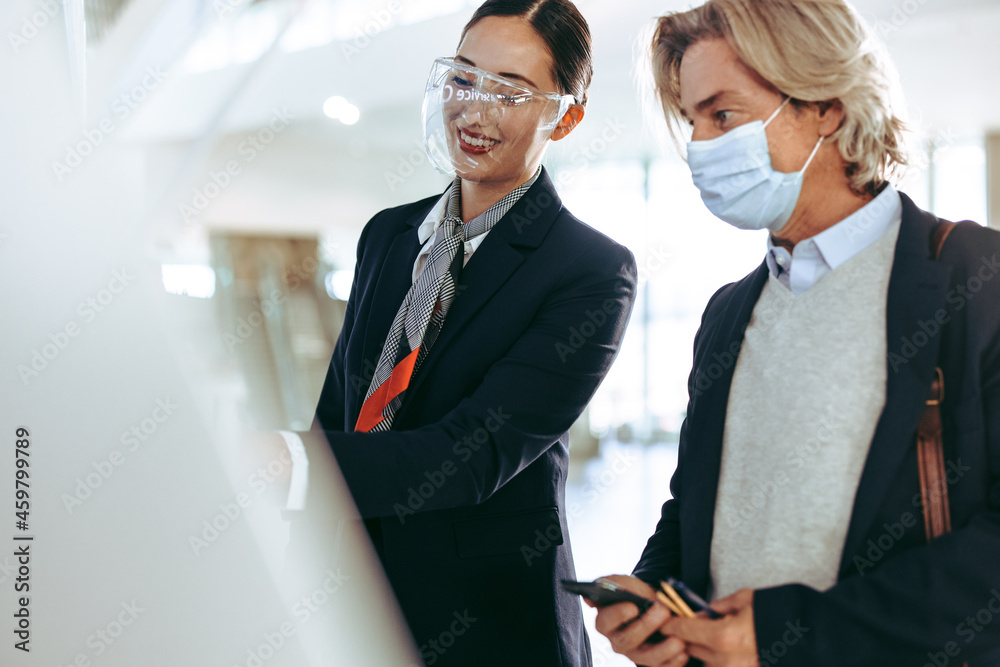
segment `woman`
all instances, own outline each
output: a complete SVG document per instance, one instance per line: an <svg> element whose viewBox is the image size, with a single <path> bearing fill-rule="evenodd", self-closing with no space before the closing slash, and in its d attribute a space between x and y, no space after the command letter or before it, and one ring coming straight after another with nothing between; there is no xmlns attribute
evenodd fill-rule
<svg viewBox="0 0 1000 667"><path fill-rule="evenodd" d="M378 213L366 226L359 240L356 271L345 319L317 409L318 420L342 470L427 665L590 665L591 661L579 600L559 589L557 579L575 578L563 499L568 460L568 431L596 390L616 355L635 296L636 268L631 252L577 220L563 207L541 163L547 145L568 135L583 118L592 67L588 25L569 0L491 0L480 7L465 28L456 55L434 62L424 104L425 138L433 163L458 175L446 193Z"/></svg>

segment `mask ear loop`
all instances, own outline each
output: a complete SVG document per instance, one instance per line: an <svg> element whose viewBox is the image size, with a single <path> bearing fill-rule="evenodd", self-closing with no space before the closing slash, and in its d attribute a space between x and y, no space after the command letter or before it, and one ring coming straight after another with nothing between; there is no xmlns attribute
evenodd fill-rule
<svg viewBox="0 0 1000 667"><path fill-rule="evenodd" d="M809 165L818 151L825 138L826 137L820 136L817 142L809 156L805 164L799 173L803 174L806 169Z"/></svg>
<svg viewBox="0 0 1000 667"><path fill-rule="evenodd" d="M791 97L786 96L783 102L779 106L763 124L765 128L791 100Z"/></svg>
<svg viewBox="0 0 1000 667"><path fill-rule="evenodd" d="M821 136L817 142L803 167L798 173L802 175L809 165L818 151L825 137ZM792 97L786 97L782 103L779 106L764 123L763 126L766 127L790 101Z"/></svg>

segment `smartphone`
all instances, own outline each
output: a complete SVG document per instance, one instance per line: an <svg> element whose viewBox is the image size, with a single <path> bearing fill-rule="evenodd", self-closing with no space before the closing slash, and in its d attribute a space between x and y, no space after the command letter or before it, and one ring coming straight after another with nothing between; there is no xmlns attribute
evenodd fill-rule
<svg viewBox="0 0 1000 667"><path fill-rule="evenodd" d="M626 627L637 620L653 605L652 601L631 592L609 581L580 582L569 580L561 580L561 585L566 591L580 595L601 607L624 602L632 602L639 608L639 615L621 627ZM663 641L667 638L657 630L645 642L649 644L655 644Z"/></svg>
<svg viewBox="0 0 1000 667"><path fill-rule="evenodd" d="M682 582L673 578L666 578L665 583L672 587L685 602L695 611L705 611L709 619L720 619L722 615L711 609L706 601L695 593Z"/></svg>
<svg viewBox="0 0 1000 667"><path fill-rule="evenodd" d="M569 580L561 580L561 585L564 590L583 596L600 607L625 602L631 602L637 605L640 616L652 606L653 602L629 591L609 581L582 582Z"/></svg>

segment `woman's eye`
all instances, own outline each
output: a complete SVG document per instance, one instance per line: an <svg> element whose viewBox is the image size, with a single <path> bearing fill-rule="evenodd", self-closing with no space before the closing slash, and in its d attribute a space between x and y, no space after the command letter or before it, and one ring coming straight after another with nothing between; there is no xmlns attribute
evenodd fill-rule
<svg viewBox="0 0 1000 667"><path fill-rule="evenodd" d="M472 83L470 80L461 77L457 75L452 77L452 81L458 86L463 87L471 87Z"/></svg>
<svg viewBox="0 0 1000 667"><path fill-rule="evenodd" d="M501 103L506 106L517 106L526 102L530 99L530 95L522 94L498 94L498 98Z"/></svg>

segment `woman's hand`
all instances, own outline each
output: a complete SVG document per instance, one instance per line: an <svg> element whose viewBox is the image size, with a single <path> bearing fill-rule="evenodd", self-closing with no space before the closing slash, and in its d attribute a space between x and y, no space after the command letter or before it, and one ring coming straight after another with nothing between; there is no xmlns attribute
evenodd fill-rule
<svg viewBox="0 0 1000 667"><path fill-rule="evenodd" d="M597 631L608 638L614 651L627 657L638 665L649 667L680 667L688 662L685 643L675 638L662 639L654 634L670 619L670 611L660 603L655 601L655 592L650 586L635 577L620 575L601 577L645 598L654 600L654 604L640 617L635 604L627 602L599 607L595 624ZM585 600L588 605L595 606L591 601Z"/></svg>

